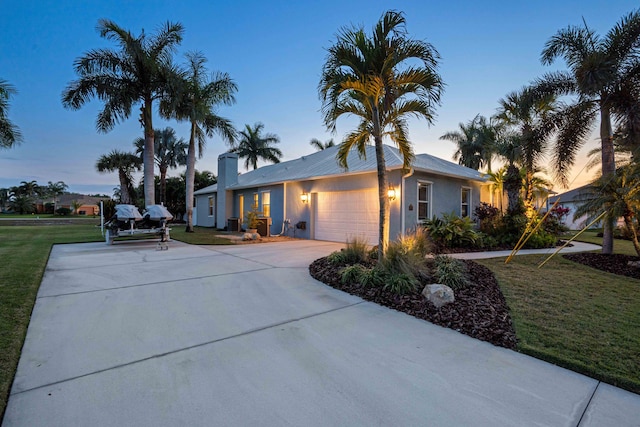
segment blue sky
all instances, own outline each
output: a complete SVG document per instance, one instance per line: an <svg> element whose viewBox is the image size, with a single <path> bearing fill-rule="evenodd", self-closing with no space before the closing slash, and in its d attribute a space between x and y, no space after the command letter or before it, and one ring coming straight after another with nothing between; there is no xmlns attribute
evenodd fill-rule
<svg viewBox="0 0 640 427"><path fill-rule="evenodd" d="M533 2L489 1L479 2L425 1L331 0L307 2L273 1L136 1L2 0L3 25L0 29L0 77L14 85L20 93L12 100L9 117L22 131L25 142L13 149L0 151L0 187L16 186L22 181L65 181L72 191L111 194L117 183L117 174L99 174L95 169L96 160L113 149L132 150L132 141L143 134L136 116L118 125L106 135L95 131L95 119L102 103L94 100L78 111L63 109L60 99L65 86L77 77L72 69L74 60L90 49L115 46L100 37L94 28L99 18L108 18L137 35L143 29L149 34L167 20L184 24L185 36L175 62L184 62L183 53L199 49L208 57L210 70L228 72L238 85L237 104L219 109L218 113L232 120L236 128L263 121L266 131L279 135L285 161L312 152L310 138L341 140L354 124L351 120L340 120L335 136L323 128L317 86L327 50L341 27L354 24L370 29L386 9L405 11L409 36L431 42L442 56L440 73L447 86L433 126L421 121L411 121L410 136L416 150L450 160L455 150L453 143L438 140L441 135L478 114L493 115L499 99L548 71L566 68L563 62L543 67L538 59L545 42L560 28L585 22L604 35L621 17L639 6L636 1L539 1ZM204 157L197 164L197 169L216 172L216 157L227 148L217 136L208 141ZM172 126L182 138L188 139L188 125L163 121L154 115L154 128ZM573 188L587 182L588 174L581 170L585 160L583 155L574 169ZM594 137L583 153L598 143ZM182 171L170 171L172 177Z"/></svg>

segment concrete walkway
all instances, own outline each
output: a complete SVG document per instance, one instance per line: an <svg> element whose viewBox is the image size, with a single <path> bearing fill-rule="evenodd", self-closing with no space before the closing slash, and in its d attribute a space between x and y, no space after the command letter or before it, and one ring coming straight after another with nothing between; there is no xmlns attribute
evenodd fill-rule
<svg viewBox="0 0 640 427"><path fill-rule="evenodd" d="M505 251L470 252L466 253L451 254L452 257L460 259L482 259L508 257L512 252L510 249ZM570 246L564 248L558 253L561 254L601 250L601 246L593 244L581 242L573 241ZM545 249L525 249L517 251L517 255L526 255L539 254L544 259L553 254L558 248L547 248Z"/></svg>
<svg viewBox="0 0 640 427"><path fill-rule="evenodd" d="M198 247L172 242L169 251L156 251L155 242L117 242L113 246L97 243L54 246L38 296L2 426L256 426L393 426L416 425L445 426L639 426L640 396L521 354L492 345L363 300L321 284L308 276L308 263L341 247L329 242L293 241L273 244L214 247Z"/></svg>

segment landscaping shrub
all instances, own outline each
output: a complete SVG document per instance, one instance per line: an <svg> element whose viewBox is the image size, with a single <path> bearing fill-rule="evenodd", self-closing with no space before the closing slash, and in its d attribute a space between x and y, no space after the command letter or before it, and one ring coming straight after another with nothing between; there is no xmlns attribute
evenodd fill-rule
<svg viewBox="0 0 640 427"><path fill-rule="evenodd" d="M501 214L499 209L487 203L482 202L480 205L475 208L474 213L474 217L478 220L479 224L479 228L481 232L491 235L494 234L497 229L501 223Z"/></svg>
<svg viewBox="0 0 640 427"><path fill-rule="evenodd" d="M362 262L367 258L369 245L367 240L362 236L352 236L352 239L347 240L346 247L342 251L345 258L345 262L348 264L352 264Z"/></svg>
<svg viewBox="0 0 640 427"><path fill-rule="evenodd" d="M341 265L346 264L346 256L345 256L343 251L335 251L328 255L327 259L331 264L336 265Z"/></svg>
<svg viewBox="0 0 640 427"><path fill-rule="evenodd" d="M546 217L542 226L545 231L555 236L558 236L570 229L563 222L565 217L568 216L570 209L559 206L555 206L549 213Z"/></svg>
<svg viewBox="0 0 640 427"><path fill-rule="evenodd" d="M363 266L359 264L354 264L346 267L342 270L341 275L341 281L343 284L352 283L361 283L363 275L364 275L367 269Z"/></svg>
<svg viewBox="0 0 640 427"><path fill-rule="evenodd" d="M459 260L445 255L437 255L434 259L434 274L438 283L448 286L455 291L469 285L470 284L467 278L467 270L465 264Z"/></svg>
<svg viewBox="0 0 640 427"><path fill-rule="evenodd" d="M402 274L409 275L415 277L419 275L421 271L425 269L424 256L421 245L415 246L408 243L411 239L401 239L397 241L390 242L383 259L379 261L379 266L387 275L392 276Z"/></svg>
<svg viewBox="0 0 640 427"><path fill-rule="evenodd" d="M467 248L476 247L478 242L481 241L481 235L474 229L475 225L469 217L458 217L455 213L445 214L440 218L434 216L432 219L424 221L423 225L436 249L439 251L445 248Z"/></svg>
<svg viewBox="0 0 640 427"><path fill-rule="evenodd" d="M387 276L383 270L377 266L370 269L365 270L360 277L360 284L366 287L378 287L384 285Z"/></svg>
<svg viewBox="0 0 640 427"><path fill-rule="evenodd" d="M387 277L386 282L382 288L391 292L398 295L404 295L408 293L415 292L418 284L419 284L418 280L411 274L399 273L401 274L395 274Z"/></svg>
<svg viewBox="0 0 640 427"><path fill-rule="evenodd" d="M524 248L530 249L534 249L547 248L555 246L557 242L557 237L553 234L551 234L543 230L539 229L534 234L529 237L524 246Z"/></svg>
<svg viewBox="0 0 640 427"><path fill-rule="evenodd" d="M56 209L55 213L58 215L63 216L67 216L71 214L71 209L65 207L61 207L57 209Z"/></svg>

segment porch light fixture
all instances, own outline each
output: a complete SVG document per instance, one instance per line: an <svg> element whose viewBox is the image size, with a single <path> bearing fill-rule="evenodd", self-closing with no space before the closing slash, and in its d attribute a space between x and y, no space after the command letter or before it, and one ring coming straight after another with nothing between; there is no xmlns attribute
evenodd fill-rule
<svg viewBox="0 0 640 427"><path fill-rule="evenodd" d="M387 194L388 197L390 201L392 201L396 199L396 192L395 188L390 186L388 189Z"/></svg>
<svg viewBox="0 0 640 427"><path fill-rule="evenodd" d="M307 193L302 193L300 197L302 203L308 203L309 199L309 194Z"/></svg>

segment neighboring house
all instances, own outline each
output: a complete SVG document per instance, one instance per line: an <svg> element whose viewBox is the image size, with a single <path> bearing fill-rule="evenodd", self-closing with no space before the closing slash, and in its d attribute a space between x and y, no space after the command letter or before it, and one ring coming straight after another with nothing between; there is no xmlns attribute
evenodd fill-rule
<svg viewBox="0 0 640 427"><path fill-rule="evenodd" d="M73 193L74 194L65 194L58 196L54 207L57 209L62 207L70 209L74 214L91 216L100 214L100 201L111 199L108 197L96 197ZM77 211L78 212L73 212L73 202L76 201L81 204Z"/></svg>
<svg viewBox="0 0 640 427"><path fill-rule="evenodd" d="M574 218L574 214L579 206L589 199L588 192L588 185L583 186L555 196L549 197L549 206L552 206L560 198L558 205L565 208L569 208L569 213L564 221L565 225L571 230L582 230L587 224L587 217L583 216L578 218ZM600 222L591 227L594 228L601 227Z"/></svg>
<svg viewBox="0 0 640 427"><path fill-rule="evenodd" d="M353 236L364 236L370 244L378 243L379 203L375 150L374 146L366 146L366 157L360 158L355 150L350 153L348 159L349 170L339 167L336 160L337 146L293 160L267 166L238 175L238 155L231 153L221 154L218 159L218 183L195 192L197 225L222 229L229 225L229 219L238 218L241 225L252 205L272 220L270 234L284 233L303 238L342 242ZM384 154L388 172L390 207L390 235L392 239L428 218L452 212L461 216L470 216L482 197L488 198L489 194L484 175L479 172L427 154L416 155L412 169L405 174L402 169L403 161L398 149L384 145ZM294 230L283 227L287 218Z"/></svg>

